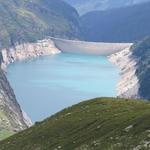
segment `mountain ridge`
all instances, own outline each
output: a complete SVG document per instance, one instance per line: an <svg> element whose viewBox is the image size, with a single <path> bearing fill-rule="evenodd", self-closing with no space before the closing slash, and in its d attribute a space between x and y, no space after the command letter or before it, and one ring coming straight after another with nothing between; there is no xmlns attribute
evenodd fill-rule
<svg viewBox="0 0 150 150"><path fill-rule="evenodd" d="M83 28L86 39L86 40L93 41L113 42L133 42L141 40L145 37L149 35L150 35L149 26L150 26L150 22L147 18L149 17L150 7L150 2L149 2L138 5L130 6L123 8L119 8L106 11L96 11L88 13L85 15L81 17L82 22L84 28Z"/></svg>
<svg viewBox="0 0 150 150"><path fill-rule="evenodd" d="M37 40L46 38L46 36L50 36L77 39L81 37L80 28L79 18L78 14L75 9L64 2L60 0L31 0L33 1L27 0L9 0L5 1L1 0L0 3L0 11L1 9L0 18L0 25L1 29L0 36L0 48L4 48L5 47L7 48L17 43L28 42L32 42Z"/></svg>
<svg viewBox="0 0 150 150"><path fill-rule="evenodd" d="M107 10L115 8L123 7L131 5L138 4L145 2L147 2L150 0L114 0L116 1L110 0L64 0L77 9L80 15L86 14L88 12L96 10Z"/></svg>

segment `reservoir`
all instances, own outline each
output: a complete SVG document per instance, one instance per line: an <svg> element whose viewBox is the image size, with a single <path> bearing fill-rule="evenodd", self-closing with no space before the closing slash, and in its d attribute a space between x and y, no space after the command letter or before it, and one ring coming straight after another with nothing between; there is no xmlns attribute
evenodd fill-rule
<svg viewBox="0 0 150 150"><path fill-rule="evenodd" d="M54 55L48 56L44 56L39 58L22 61L19 61L9 65L7 71L7 77L14 91L18 101L22 108L28 115L32 120L33 122L42 120L67 107L85 100L97 97L102 97L106 96L109 97L116 96L116 86L120 78L119 74L119 70L113 64L108 61L107 57L97 56L61 53Z"/></svg>

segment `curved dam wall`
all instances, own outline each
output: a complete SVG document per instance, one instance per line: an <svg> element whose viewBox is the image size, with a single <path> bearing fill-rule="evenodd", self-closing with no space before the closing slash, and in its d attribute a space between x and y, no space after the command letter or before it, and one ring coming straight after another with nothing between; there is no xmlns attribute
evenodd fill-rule
<svg viewBox="0 0 150 150"><path fill-rule="evenodd" d="M93 55L100 55L105 56L113 54L122 50L126 48L127 48L131 47L132 43L111 43L97 42L93 42L79 41L67 40L56 38L50 37L51 41L52 39L55 45L60 51L70 53L86 54Z"/></svg>

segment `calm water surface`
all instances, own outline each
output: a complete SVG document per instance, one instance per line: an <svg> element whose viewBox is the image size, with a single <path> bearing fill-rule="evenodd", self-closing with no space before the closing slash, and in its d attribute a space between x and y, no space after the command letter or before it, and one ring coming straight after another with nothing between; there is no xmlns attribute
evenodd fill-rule
<svg viewBox="0 0 150 150"><path fill-rule="evenodd" d="M41 58L34 59L27 61L20 61L9 65L7 72L7 76L15 92L17 98L21 106L27 113L33 121L37 121L45 118L51 115L64 108L72 105L84 100L97 97L106 96L116 96L116 85L119 79L119 72L116 67L109 62L106 57L96 56L91 56L68 54L58 54L58 55L39 57Z"/></svg>

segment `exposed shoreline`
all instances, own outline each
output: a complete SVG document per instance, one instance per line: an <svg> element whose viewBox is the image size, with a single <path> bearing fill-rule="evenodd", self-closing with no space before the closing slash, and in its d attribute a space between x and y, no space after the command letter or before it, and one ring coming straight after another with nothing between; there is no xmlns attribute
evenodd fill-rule
<svg viewBox="0 0 150 150"><path fill-rule="evenodd" d="M121 79L120 80L117 86L117 96L123 98L139 98L138 92L139 90L139 82L138 78L135 73L136 73L136 64L137 64L136 60L132 58L132 52L130 48L131 47L129 47L117 53L113 54L112 55L108 57L111 62L117 66L120 70Z"/></svg>
<svg viewBox="0 0 150 150"><path fill-rule="evenodd" d="M49 39L43 39L45 40L40 40L35 43L26 43L18 45L15 46L8 49L2 49L1 54L2 59L1 63L1 67L4 71L6 69L9 64L19 60L23 60L33 58L35 58L40 56L53 55L61 52L56 48L56 47L53 41Z"/></svg>

